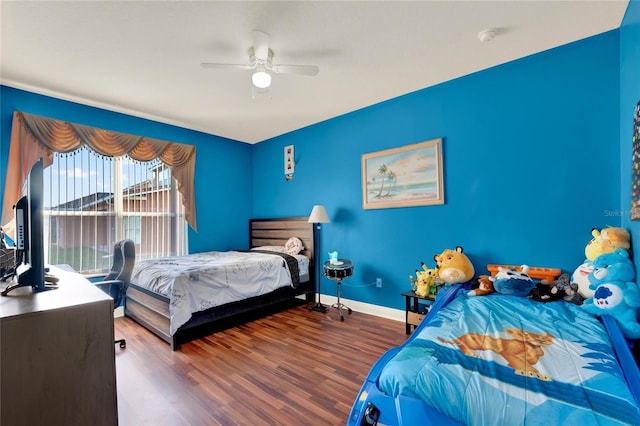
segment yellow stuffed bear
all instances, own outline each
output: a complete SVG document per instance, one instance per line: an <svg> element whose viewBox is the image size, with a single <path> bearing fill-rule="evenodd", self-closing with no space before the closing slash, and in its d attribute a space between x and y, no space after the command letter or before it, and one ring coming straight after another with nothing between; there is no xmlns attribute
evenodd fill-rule
<svg viewBox="0 0 640 426"><path fill-rule="evenodd" d="M435 261L436 260L439 277L442 282L449 284L465 283L473 279L475 272L473 265L465 254L463 254L463 247L457 246L455 250L445 249L441 254L433 256Z"/></svg>
<svg viewBox="0 0 640 426"><path fill-rule="evenodd" d="M598 231L596 228L592 229L592 233L593 239L588 242L585 248L585 253L587 260L592 261L600 255L606 253L610 253L621 247L626 250L630 250L630 235L625 229L617 227L609 227Z"/></svg>

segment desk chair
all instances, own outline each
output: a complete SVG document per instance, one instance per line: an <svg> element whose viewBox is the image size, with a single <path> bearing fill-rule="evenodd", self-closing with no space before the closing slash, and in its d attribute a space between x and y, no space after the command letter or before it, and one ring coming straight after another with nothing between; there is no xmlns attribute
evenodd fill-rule
<svg viewBox="0 0 640 426"><path fill-rule="evenodd" d="M130 281L132 272L135 262L135 246L133 241L128 239L117 242L114 246L113 257L113 263L110 272L105 277L103 281L97 282L94 284L114 299L114 310L120 305L126 293L126 289ZM117 339L114 343L119 344L120 348L126 348L126 343L125 339Z"/></svg>

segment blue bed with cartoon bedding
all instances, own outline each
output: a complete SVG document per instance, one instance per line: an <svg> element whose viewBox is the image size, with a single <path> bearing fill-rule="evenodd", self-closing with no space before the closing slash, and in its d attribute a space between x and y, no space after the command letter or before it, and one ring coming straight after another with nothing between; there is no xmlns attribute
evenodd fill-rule
<svg viewBox="0 0 640 426"><path fill-rule="evenodd" d="M640 425L640 377L626 342L613 319L605 317L603 323L577 306L563 301L542 303L526 298L495 293L480 297L472 297L459 288L451 288L439 297L428 316L404 344L387 352L372 368L352 408L348 424L355 425L367 424L404 425L422 424L515 425L616 425L625 424Z"/></svg>

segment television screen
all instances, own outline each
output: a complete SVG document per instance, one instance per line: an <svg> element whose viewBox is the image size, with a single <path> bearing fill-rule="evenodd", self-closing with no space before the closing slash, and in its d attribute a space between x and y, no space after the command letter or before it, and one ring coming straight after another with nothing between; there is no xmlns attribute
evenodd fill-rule
<svg viewBox="0 0 640 426"><path fill-rule="evenodd" d="M34 292L43 291L56 288L45 284L44 243L43 187L43 160L39 159L31 168L21 194L21 198L16 202L14 209L16 228L16 269L17 283L8 286L1 294L5 295L14 288L30 286Z"/></svg>

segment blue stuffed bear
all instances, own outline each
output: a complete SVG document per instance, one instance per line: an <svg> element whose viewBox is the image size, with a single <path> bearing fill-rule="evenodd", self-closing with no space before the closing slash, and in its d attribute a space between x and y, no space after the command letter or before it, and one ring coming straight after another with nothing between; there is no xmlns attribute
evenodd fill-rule
<svg viewBox="0 0 640 426"><path fill-rule="evenodd" d="M635 274L633 265L626 250L617 248L614 252L600 255L594 261L593 271L589 275L590 289L595 291L593 297L586 300L582 306L586 311L595 315L601 315L608 314L615 318L624 335L630 339L640 339L640 323L638 323L638 308L640 308L640 292L637 285L633 281Z"/></svg>

